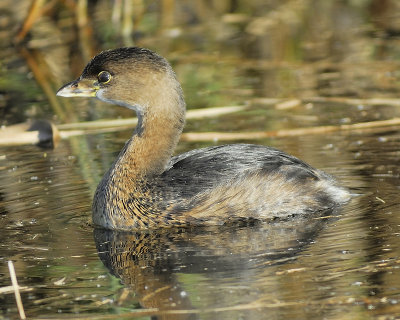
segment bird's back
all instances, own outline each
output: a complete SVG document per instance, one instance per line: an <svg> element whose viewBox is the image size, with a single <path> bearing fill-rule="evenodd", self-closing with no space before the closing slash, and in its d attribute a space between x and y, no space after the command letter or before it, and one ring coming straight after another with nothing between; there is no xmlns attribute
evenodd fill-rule
<svg viewBox="0 0 400 320"><path fill-rule="evenodd" d="M165 172L154 180L154 189L161 192L160 198L167 213L166 218L174 219L179 218L194 223L222 224L225 220L253 218L258 219L268 219L299 214L332 208L348 200L348 193L337 185L334 179L321 171L317 170L295 157L289 155L276 149L263 146L246 144L236 144L197 149L172 158Z"/></svg>

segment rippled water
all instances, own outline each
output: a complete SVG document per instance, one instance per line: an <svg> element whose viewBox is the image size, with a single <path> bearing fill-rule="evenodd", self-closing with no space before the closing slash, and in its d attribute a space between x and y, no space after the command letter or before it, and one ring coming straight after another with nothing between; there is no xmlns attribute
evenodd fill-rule
<svg viewBox="0 0 400 320"><path fill-rule="evenodd" d="M304 136L297 138L274 140L274 145L291 152L334 175L355 194L353 200L339 212L333 213L331 217L311 217L260 225L188 230L178 229L131 233L93 231L89 223L92 189L85 177L90 175L94 182L98 180L103 166L107 167L113 155L122 145L122 139L115 139L120 145L112 145L114 134L75 138L77 141L65 141L54 150L41 150L33 147L2 149L1 193L2 261L14 260L21 285L29 287L30 291L23 292L24 305L30 317L71 313L93 315L129 313L133 316L161 315L165 318L201 319L264 318L312 319L331 318L366 318L382 315L394 315L399 311L400 287L399 276L400 226L398 195L399 184L399 135L394 131L349 135ZM95 148L90 156L73 152L73 145L83 145L90 139L93 145L107 141L102 151L110 155L108 163L102 163ZM17 313L13 295L1 295L4 315ZM8 278L6 268L3 264L1 283L7 286ZM264 144L269 141L253 141Z"/></svg>
<svg viewBox="0 0 400 320"><path fill-rule="evenodd" d="M362 129L290 136L241 141L272 146L286 151L335 176L353 195L351 202L327 216L311 216L264 224L188 229L166 229L127 233L94 230L90 223L92 194L101 178L134 129L105 133L86 134L63 140L52 150L31 146L0 147L0 304L1 318L15 319L18 313L13 292L1 290L11 283L6 261L13 260L21 289L24 308L29 318L160 319L397 319L400 313L400 220L399 181L400 137L398 125ZM257 0L240 9L245 16L221 15L215 20L210 16L196 24L194 20L160 35L145 34L137 43L160 51L171 60L184 89L189 108L231 105L243 105L244 110L219 117L189 120L184 132L251 132L348 124L391 119L399 116L398 104L399 86L397 25L390 18L378 20L381 11L367 14L379 1L369 3L332 1L315 2L304 0L285 2L286 8L277 1L268 2L270 7L257 11ZM70 64L74 71L62 72L57 68L58 78L46 87L36 75L28 72L29 59L65 49L65 44L56 43L42 50L35 32L28 42L32 57L11 46L3 60L8 69L0 69L0 106L6 125L42 116L58 123L131 116L130 111L81 100L60 100L61 114L51 99L58 85L75 77L85 59ZM182 138L177 153L204 146L225 143L221 141L188 141ZM278 15L300 12L305 21L293 19L283 25ZM48 77L56 64L43 65L37 62ZM325 18L317 23L311 16L316 12ZM99 24L105 16L96 15L95 23ZM234 18L244 24L228 24ZM66 28L66 20L56 28ZM299 99L293 104L278 104ZM179 34L176 39L167 34Z"/></svg>

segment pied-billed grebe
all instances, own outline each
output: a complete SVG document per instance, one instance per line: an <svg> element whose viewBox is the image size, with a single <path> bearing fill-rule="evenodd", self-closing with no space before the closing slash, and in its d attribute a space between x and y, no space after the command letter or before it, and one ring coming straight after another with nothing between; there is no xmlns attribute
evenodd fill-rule
<svg viewBox="0 0 400 320"><path fill-rule="evenodd" d="M294 157L275 149L258 145L240 144L217 146L194 150L174 157L172 155L184 126L185 104L181 87L169 63L162 57L147 49L132 47L105 51L93 58L84 69L80 77L58 90L57 95L67 97L96 97L103 101L123 106L135 110L138 117L138 124L131 139L126 144L109 171L105 174L94 195L93 208L93 221L95 225L110 229L128 230L171 225L202 224L223 224L231 220L255 219L264 220L332 209L349 200L349 193L337 185L333 178Z"/></svg>

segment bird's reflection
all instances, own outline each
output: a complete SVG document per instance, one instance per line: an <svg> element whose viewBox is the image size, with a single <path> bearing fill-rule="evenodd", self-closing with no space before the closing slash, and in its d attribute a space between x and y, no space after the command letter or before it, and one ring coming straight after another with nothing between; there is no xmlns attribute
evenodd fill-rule
<svg viewBox="0 0 400 320"><path fill-rule="evenodd" d="M186 310L195 308L189 296L185 291L184 284L179 281L178 274L199 274L211 280L224 274L230 277L249 275L260 269L296 258L296 254L311 242L329 219L318 217L307 217L263 224L257 223L250 226L230 226L199 228L173 228L136 232L121 232L99 229L95 229L94 236L100 259L113 275L121 279L125 285L133 290L138 298L143 308L155 308L159 310ZM184 315L168 314L174 319L190 319L197 316L189 313ZM166 314L159 318L168 319ZM208 296L214 293L208 292Z"/></svg>

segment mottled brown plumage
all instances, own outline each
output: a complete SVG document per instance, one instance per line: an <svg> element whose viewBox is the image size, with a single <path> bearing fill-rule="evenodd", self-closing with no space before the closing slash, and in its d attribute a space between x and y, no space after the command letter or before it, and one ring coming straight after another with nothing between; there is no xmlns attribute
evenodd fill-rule
<svg viewBox="0 0 400 320"><path fill-rule="evenodd" d="M275 149L262 146L241 144L212 147L196 150L171 158L184 125L185 107L182 90L171 67L165 59L149 50L134 47L104 51L91 60L79 78L61 88L57 94L61 96L77 96L92 97L135 110L139 121L134 133L98 186L93 200L93 221L96 225L111 229L128 230L173 225L202 224L221 224L238 219L257 219L264 220L332 209L349 200L349 193L338 186L331 177L296 158Z"/></svg>

